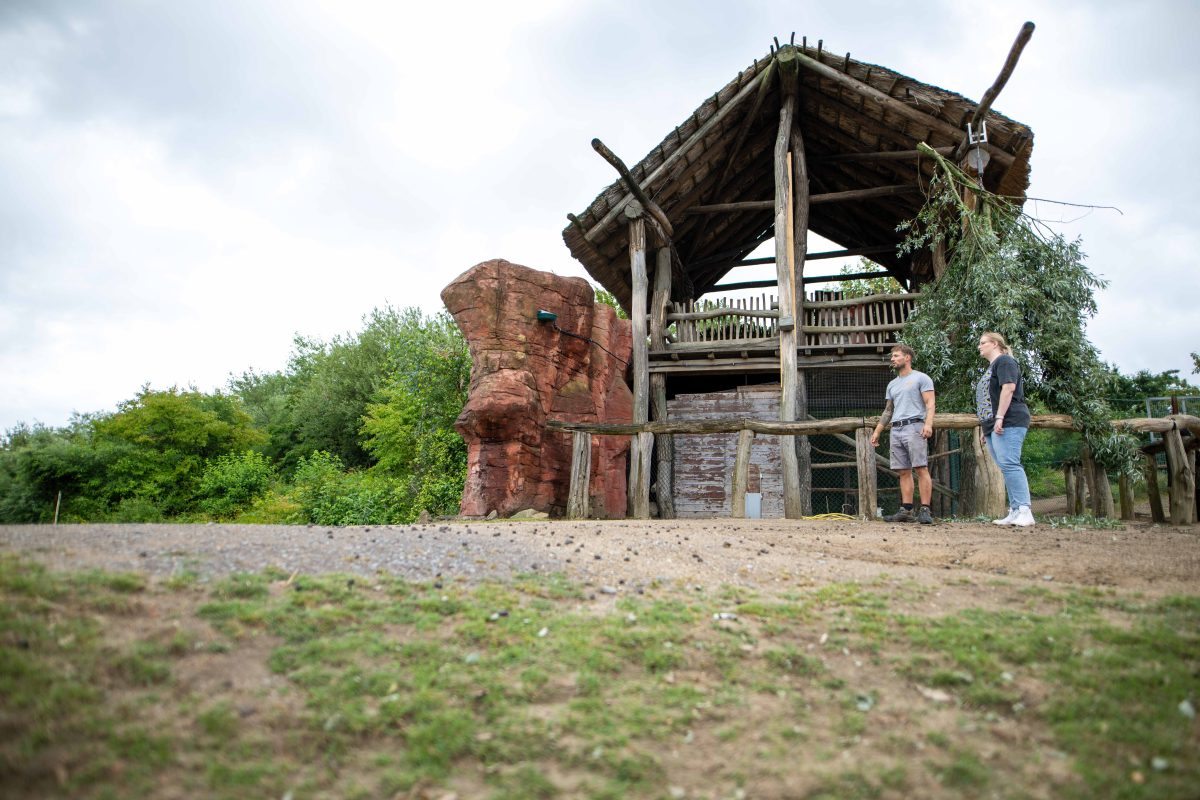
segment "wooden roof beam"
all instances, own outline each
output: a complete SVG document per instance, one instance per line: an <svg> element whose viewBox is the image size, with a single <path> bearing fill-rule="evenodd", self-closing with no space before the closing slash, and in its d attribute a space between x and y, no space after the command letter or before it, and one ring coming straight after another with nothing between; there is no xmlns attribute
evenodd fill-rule
<svg viewBox="0 0 1200 800"><path fill-rule="evenodd" d="M951 124L937 117L910 106L902 101L888 95L873 87L801 53L796 52L800 65L833 82L915 123L926 126L958 141L962 140L963 132ZM987 148L991 155L1006 166L1010 166L1015 159L1012 155L1001 149L989 144Z"/></svg>
<svg viewBox="0 0 1200 800"><path fill-rule="evenodd" d="M814 157L809 159L811 163L858 162L883 161L901 161L914 160L922 156L919 150L903 150L901 151L885 151L850 153ZM946 146L933 149L943 156L948 156L954 152L955 146Z"/></svg>
<svg viewBox="0 0 1200 800"><path fill-rule="evenodd" d="M827 203L841 202L919 192L919 187L909 184L897 185L857 189L812 195L809 202L813 205ZM746 201L742 202L696 206L687 210L686 215L726 213L733 213L771 209L774 205L774 201Z"/></svg>
<svg viewBox="0 0 1200 800"><path fill-rule="evenodd" d="M648 197L634 178L625 163L598 138L593 138L591 142L593 149L612 166L616 169L631 193L641 205L657 222L668 239L674 234L673 227L666 215L659 206Z"/></svg>
<svg viewBox="0 0 1200 800"><path fill-rule="evenodd" d="M1024 48L1029 41L1035 28L1034 23L1027 21L1023 25L1011 48L1007 58L998 76L991 87L987 90L971 117L970 123L973 127L985 116L1014 71L1020 56ZM969 138L965 135L954 153L953 159L956 163L964 157L969 146Z"/></svg>
<svg viewBox="0 0 1200 800"><path fill-rule="evenodd" d="M765 68L759 72L728 101L714 112L695 132L672 153L649 175L641 183L642 188L647 187L664 174L696 144L701 141L754 91L762 80L765 72ZM616 218L628 201L633 198L632 193L627 193L624 197L612 206L602 219L591 228L584 237L589 241L594 241Z"/></svg>

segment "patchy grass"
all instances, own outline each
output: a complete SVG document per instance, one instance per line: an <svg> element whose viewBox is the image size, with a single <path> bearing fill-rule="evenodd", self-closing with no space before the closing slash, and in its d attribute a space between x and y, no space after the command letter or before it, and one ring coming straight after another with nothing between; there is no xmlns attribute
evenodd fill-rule
<svg viewBox="0 0 1200 800"><path fill-rule="evenodd" d="M384 576L243 574L206 585L186 575L152 585L137 575L50 572L30 562L3 556L0 560L0 783L42 797L403 797L588 798L663 797L1186 797L1200 782L1200 740L1195 719L1182 712L1200 703L1200 597L1147 600L1118 594L1006 586L1010 608L922 615L899 609L929 586L841 583L775 593L728 587L709 595L658 585L642 596L588 598L583 589L556 575L474 586L416 584Z"/></svg>

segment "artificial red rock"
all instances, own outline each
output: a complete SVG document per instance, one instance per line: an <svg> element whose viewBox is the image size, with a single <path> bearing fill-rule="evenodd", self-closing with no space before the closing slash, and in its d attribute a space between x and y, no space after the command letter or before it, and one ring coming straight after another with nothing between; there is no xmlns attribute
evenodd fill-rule
<svg viewBox="0 0 1200 800"><path fill-rule="evenodd" d="M595 303L592 287L582 278L565 278L498 259L480 263L455 279L442 292L442 300L466 337L473 362L468 400L455 425L468 448L468 471L460 511L466 517L483 517L493 511L503 518L526 508L561 515L565 510L570 481L571 435L544 429L547 418L581 422L629 422L632 418L632 394L624 378L633 342L629 321L619 319L611 307ZM625 516L628 437L603 436L593 438L590 496L593 515L611 518ZM557 315L555 322L538 322L537 315L543 309Z"/></svg>

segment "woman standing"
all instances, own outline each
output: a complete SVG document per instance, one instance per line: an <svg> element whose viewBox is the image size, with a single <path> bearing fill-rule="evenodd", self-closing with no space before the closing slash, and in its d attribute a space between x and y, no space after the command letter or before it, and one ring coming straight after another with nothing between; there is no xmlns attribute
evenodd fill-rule
<svg viewBox="0 0 1200 800"><path fill-rule="evenodd" d="M1031 501L1028 480L1021 463L1022 446L1030 423L1030 412L1024 400L1024 386L1019 367L1002 335L995 332L986 332L981 335L978 345L979 354L990 363L976 387L977 412L981 426L981 434L1003 475L1009 502L1009 514L1002 519L994 520L994 524L1027 527L1036 525L1030 506Z"/></svg>

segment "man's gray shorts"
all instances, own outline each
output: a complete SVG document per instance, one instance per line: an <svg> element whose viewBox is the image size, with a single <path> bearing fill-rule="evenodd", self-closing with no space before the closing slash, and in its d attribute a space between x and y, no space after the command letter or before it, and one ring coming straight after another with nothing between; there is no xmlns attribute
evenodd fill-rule
<svg viewBox="0 0 1200 800"><path fill-rule="evenodd" d="M928 466L928 442L921 434L924 423L919 422L899 427L895 427L890 430L890 465L892 469L899 469L906 470Z"/></svg>

